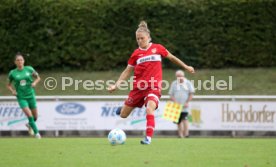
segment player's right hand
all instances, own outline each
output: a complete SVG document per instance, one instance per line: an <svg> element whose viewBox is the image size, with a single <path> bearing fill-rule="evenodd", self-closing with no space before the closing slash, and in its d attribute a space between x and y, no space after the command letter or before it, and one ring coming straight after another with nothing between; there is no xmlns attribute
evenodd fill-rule
<svg viewBox="0 0 276 167"><path fill-rule="evenodd" d="M111 85L106 89L111 93L116 90L116 85Z"/></svg>
<svg viewBox="0 0 276 167"><path fill-rule="evenodd" d="M12 93L15 97L17 94L18 93L14 90L13 89Z"/></svg>
<svg viewBox="0 0 276 167"><path fill-rule="evenodd" d="M186 66L186 70L191 73L195 73L195 71L193 67L192 66L188 66L187 68Z"/></svg>

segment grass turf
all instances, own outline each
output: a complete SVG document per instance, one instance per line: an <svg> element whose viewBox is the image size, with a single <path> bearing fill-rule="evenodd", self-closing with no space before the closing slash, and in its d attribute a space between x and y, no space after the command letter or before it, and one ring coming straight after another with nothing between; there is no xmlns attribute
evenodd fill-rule
<svg viewBox="0 0 276 167"><path fill-rule="evenodd" d="M108 167L112 166L125 167L141 167L145 166L156 167L163 167L167 166L174 167L184 166L191 167L199 167L203 166L210 167L276 167L276 139L263 139L245 138L241 139L225 138L191 138L187 139L167 138L154 138L152 145L140 145L138 138L128 138L126 144L117 146L112 146L108 143L107 138L44 138L40 140L29 138L1 138L0 145L1 150L0 155L1 159L0 164L1 167L53 167L74 167L78 166L85 167Z"/></svg>

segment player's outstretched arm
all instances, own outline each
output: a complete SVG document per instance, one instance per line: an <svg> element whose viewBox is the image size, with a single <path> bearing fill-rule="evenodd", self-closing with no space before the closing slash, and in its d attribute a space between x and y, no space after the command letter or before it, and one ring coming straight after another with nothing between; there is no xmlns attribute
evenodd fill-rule
<svg viewBox="0 0 276 167"><path fill-rule="evenodd" d="M195 73L195 71L193 67L191 66L186 65L185 63L178 58L173 55L169 52L168 56L167 57L170 61L177 65L178 65L182 68L186 70L191 73Z"/></svg>
<svg viewBox="0 0 276 167"><path fill-rule="evenodd" d="M121 74L119 78L115 84L116 85L110 85L107 89L110 93L116 90L121 83L123 81L127 79L128 79L132 72L134 68L133 66L129 66L129 64Z"/></svg>

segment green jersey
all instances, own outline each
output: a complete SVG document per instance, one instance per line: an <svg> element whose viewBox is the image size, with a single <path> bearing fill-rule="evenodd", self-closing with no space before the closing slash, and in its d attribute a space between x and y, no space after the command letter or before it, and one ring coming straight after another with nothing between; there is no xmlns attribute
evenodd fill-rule
<svg viewBox="0 0 276 167"><path fill-rule="evenodd" d="M38 75L36 71L30 66L23 66L25 67L21 70L17 69L17 68L10 71L8 78L10 83L13 83L17 93L17 98L31 98L35 96L35 92L33 87L31 85L33 81L33 76Z"/></svg>

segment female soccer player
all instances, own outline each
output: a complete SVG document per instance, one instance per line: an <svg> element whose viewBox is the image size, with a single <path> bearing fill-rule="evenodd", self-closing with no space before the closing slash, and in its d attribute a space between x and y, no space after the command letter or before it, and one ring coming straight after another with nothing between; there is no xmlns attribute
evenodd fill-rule
<svg viewBox="0 0 276 167"><path fill-rule="evenodd" d="M195 72L193 67L187 65L179 59L173 55L163 46L159 44L151 43L150 32L145 21L141 21L136 32L136 39L139 47L133 52L129 60L126 68L121 74L115 85L110 85L107 91L112 92L117 89L124 80L128 79L128 78L134 69L134 74L133 89L129 94L128 98L126 99L123 107L119 109L118 114L123 118L127 118L135 107L142 107L145 103L146 109L146 134L145 138L141 142L141 144L150 144L153 134L155 126L154 112L156 108L157 109L160 97L161 97L162 75L162 67L161 58L168 58L172 62L176 64L185 69L191 73Z"/></svg>
<svg viewBox="0 0 276 167"><path fill-rule="evenodd" d="M29 121L30 122L26 125L29 129L29 134L31 129L33 132L36 138L40 139L41 137L39 133L35 122L37 119L38 115L36 103L35 92L34 88L40 80L40 78L37 72L30 66L24 66L24 58L22 54L18 53L15 57L15 64L17 68L14 69L10 71L8 78L9 82L8 81L7 87L17 98L19 105L27 117ZM35 78L35 80L32 79Z"/></svg>

